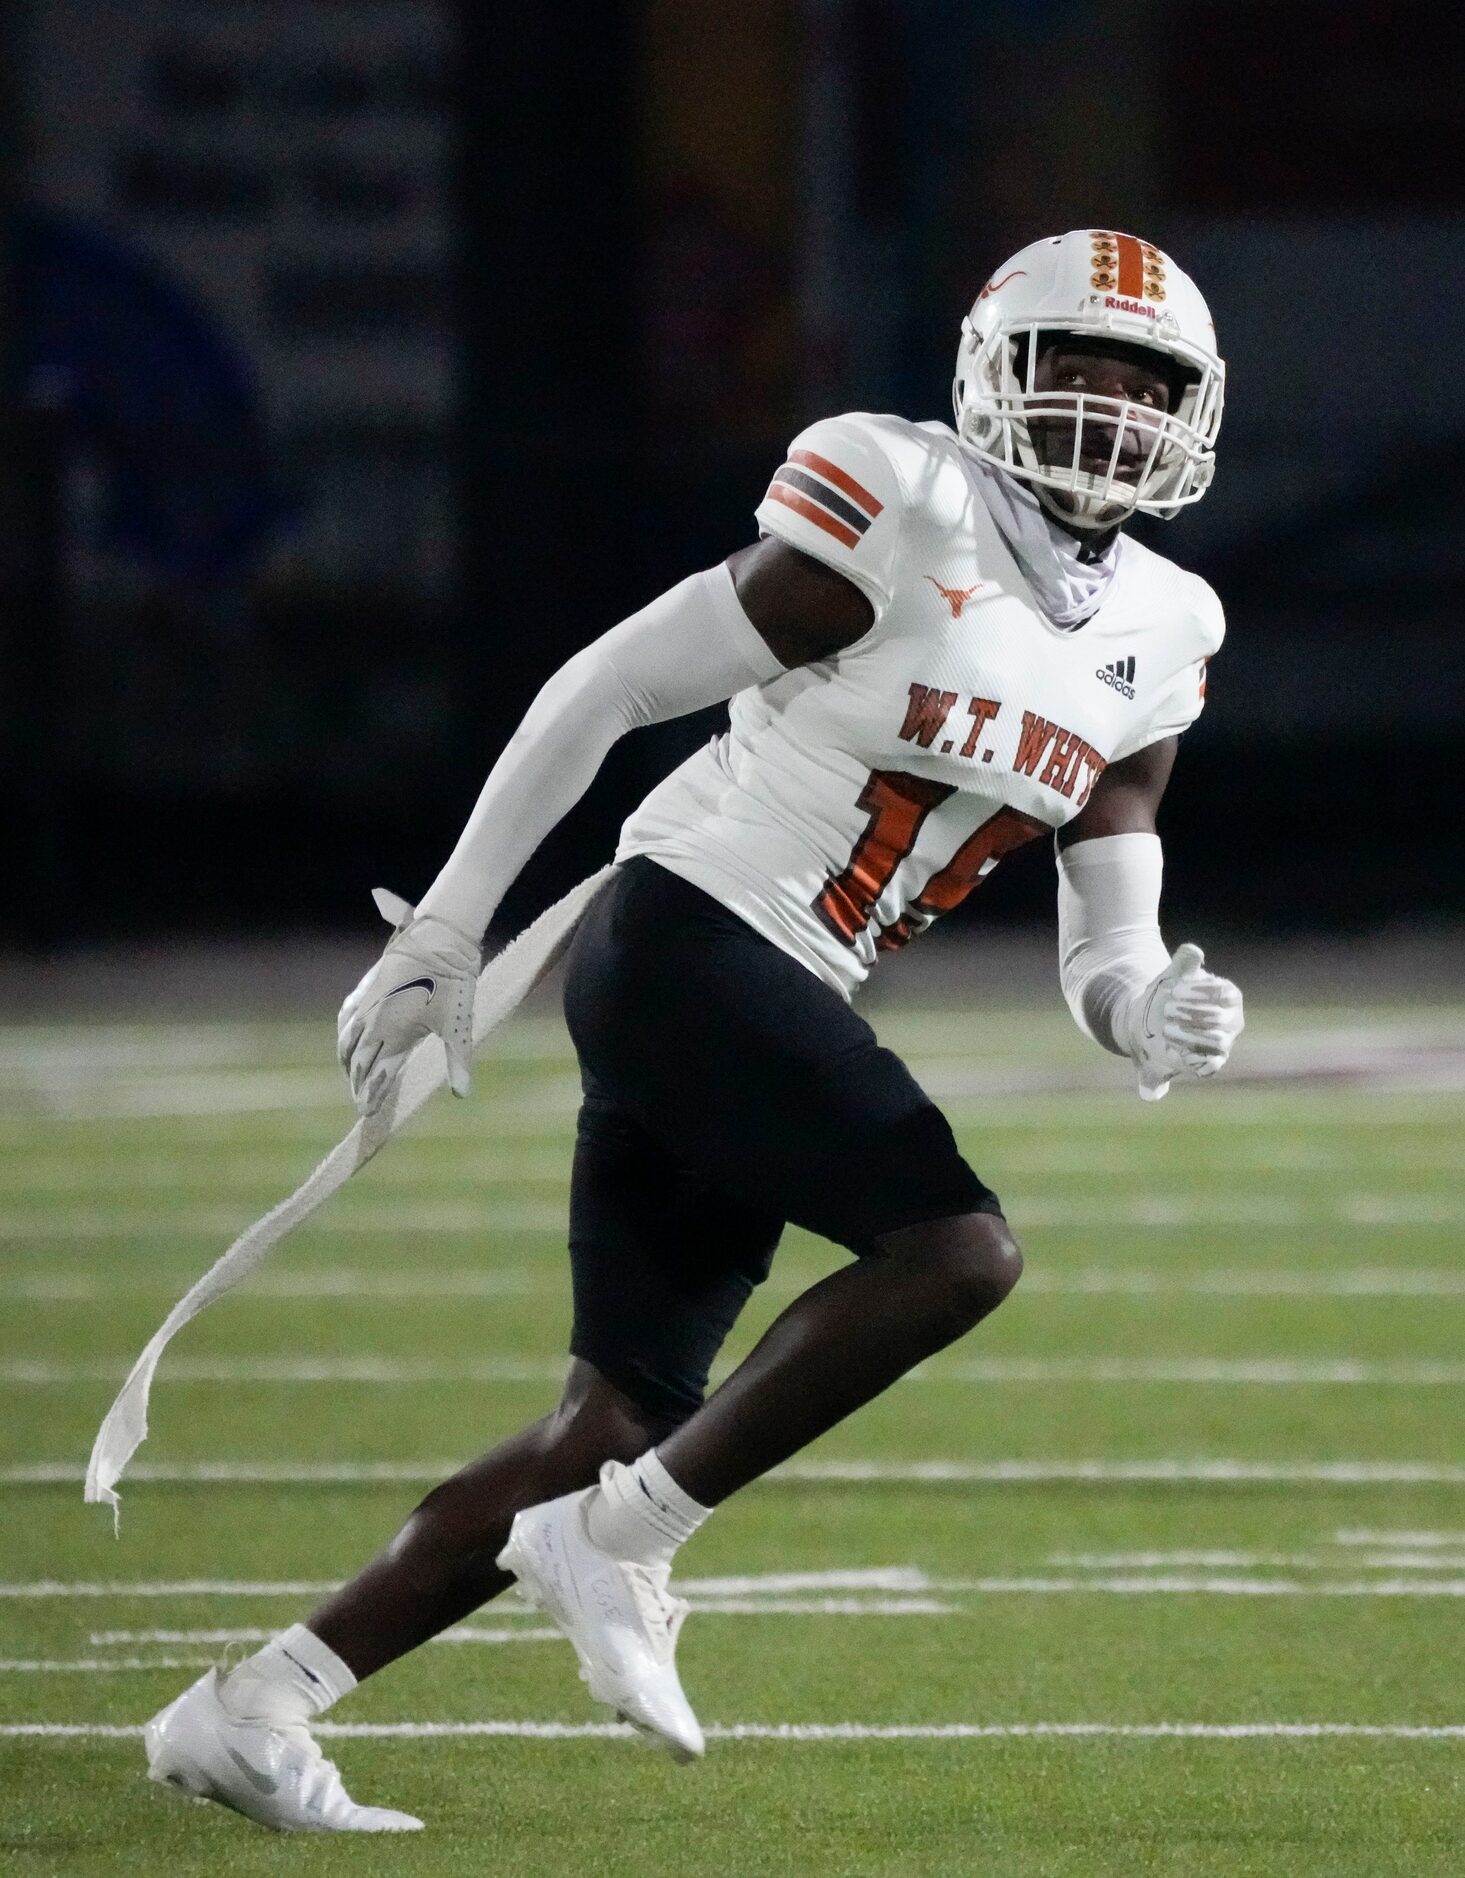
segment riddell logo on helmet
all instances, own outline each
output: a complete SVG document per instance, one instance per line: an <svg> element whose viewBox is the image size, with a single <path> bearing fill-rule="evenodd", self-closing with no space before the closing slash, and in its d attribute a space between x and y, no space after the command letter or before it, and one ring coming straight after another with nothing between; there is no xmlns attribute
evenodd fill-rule
<svg viewBox="0 0 1465 1878"><path fill-rule="evenodd" d="M1104 296L1104 304L1107 309L1142 315L1152 320L1158 320L1160 316L1158 309L1142 301L1136 300L1110 293Z"/></svg>

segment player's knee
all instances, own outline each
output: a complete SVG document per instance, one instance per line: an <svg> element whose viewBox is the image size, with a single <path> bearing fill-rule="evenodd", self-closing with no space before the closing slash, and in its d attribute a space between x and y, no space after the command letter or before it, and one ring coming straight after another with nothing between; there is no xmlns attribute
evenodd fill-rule
<svg viewBox="0 0 1465 1878"><path fill-rule="evenodd" d="M943 1315L952 1338L963 1334L1000 1305L1017 1283L1023 1268L1022 1253L1001 1215L972 1213L924 1223L887 1237L886 1248L921 1258L930 1275L934 1307Z"/></svg>
<svg viewBox="0 0 1465 1878"><path fill-rule="evenodd" d="M988 1214L970 1214L950 1223L956 1229L943 1257L955 1315L966 1330L1000 1306L1017 1283L1022 1271L1022 1253L1002 1217Z"/></svg>
<svg viewBox="0 0 1465 1878"><path fill-rule="evenodd" d="M596 1470L608 1459L631 1463L679 1425L677 1419L654 1413L611 1383L589 1363L575 1359L560 1404L545 1426L545 1443L565 1454L583 1454Z"/></svg>

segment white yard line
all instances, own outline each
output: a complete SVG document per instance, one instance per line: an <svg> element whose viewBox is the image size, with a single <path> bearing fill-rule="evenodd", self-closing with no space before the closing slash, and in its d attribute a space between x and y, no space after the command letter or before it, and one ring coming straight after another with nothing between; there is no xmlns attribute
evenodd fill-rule
<svg viewBox="0 0 1465 1878"><path fill-rule="evenodd" d="M187 1068L256 1067L269 1048L268 1032L247 1026L156 1025L17 1026L0 1028L0 1084L20 1083L39 1076L92 1084L118 1072L174 1073Z"/></svg>
<svg viewBox="0 0 1465 1878"><path fill-rule="evenodd" d="M1176 1595L1269 1598L1383 1598L1400 1599L1465 1598L1465 1578L1447 1579L1310 1580L1178 1574L1091 1576L1087 1577L1021 1575L938 1582L938 1589L984 1596L1057 1596L1098 1595L1136 1597Z"/></svg>
<svg viewBox="0 0 1465 1878"><path fill-rule="evenodd" d="M1270 1484L1371 1486L1403 1484L1465 1486L1465 1463L1424 1461L1270 1461L1243 1459L1100 1459L1068 1460L1013 1459L980 1461L938 1459L919 1461L861 1459L792 1461L764 1477L773 1482L850 1484L883 1483L911 1485L1033 1483L1225 1485ZM137 1464L128 1470L128 1479L140 1484L239 1484L294 1485L436 1483L457 1470L459 1459L406 1461L332 1461L310 1462L218 1461ZM0 1467L0 1486L70 1485L83 1481L84 1467L76 1461L9 1463Z"/></svg>
<svg viewBox="0 0 1465 1878"><path fill-rule="evenodd" d="M1306 1387L1341 1386L1465 1387L1465 1362L1418 1360L1367 1361L1354 1359L1157 1357L1153 1358L1016 1358L924 1363L901 1378L902 1383L999 1386L1040 1384ZM490 1356L452 1361L397 1359L364 1355L313 1358L177 1359L168 1364L161 1380L173 1384L331 1385L406 1386L554 1382L564 1377L567 1357ZM0 1359L0 1385L61 1387L120 1381L128 1372L127 1361L62 1363L26 1358Z"/></svg>
<svg viewBox="0 0 1465 1878"><path fill-rule="evenodd" d="M339 1077L316 1069L262 1069L250 1067L215 1073L182 1074L174 1073L109 1080L85 1079L40 1072L21 1086L6 1090L7 1106L24 1104L24 1117L33 1123L50 1119L87 1121L176 1118L209 1115L332 1109L349 1114Z"/></svg>
<svg viewBox="0 0 1465 1878"><path fill-rule="evenodd" d="M921 1379L933 1382L1002 1383L1162 1384L1203 1386L1374 1386L1457 1387L1465 1385L1465 1362L1417 1360L1369 1361L1353 1359L1269 1358L1102 1358L977 1358L961 1364L922 1366Z"/></svg>
<svg viewBox="0 0 1465 1878"><path fill-rule="evenodd" d="M93 1647L157 1643L204 1646L268 1642L280 1633L276 1628L250 1626L220 1628L113 1630L91 1632L88 1640ZM459 1643L468 1642L494 1644L562 1639L557 1629L519 1625L494 1628L460 1625L429 1640L434 1643ZM147 1667L156 1659L139 1659ZM511 1617L517 1613L511 1610L503 1614ZM526 1610L521 1614L527 1617L533 1614Z"/></svg>
<svg viewBox="0 0 1465 1878"><path fill-rule="evenodd" d="M882 1617L943 1615L956 1614L958 1607L946 1601L932 1598L779 1598L775 1597L707 1598L688 1593L687 1600L693 1612L739 1616L787 1615L835 1615L847 1617L876 1616ZM684 1589L678 1585L679 1596Z"/></svg>
<svg viewBox="0 0 1465 1878"><path fill-rule="evenodd" d="M1340 1566L1375 1571L1465 1572L1465 1551L1423 1550L1343 1551L1340 1556L1317 1552L1288 1554L1236 1551L1179 1550L1100 1553L1053 1553L1044 1561L1048 1566L1072 1570L1125 1571L1171 1569L1177 1567L1251 1569L1335 1569Z"/></svg>
<svg viewBox="0 0 1465 1878"><path fill-rule="evenodd" d="M940 1741L1007 1739L1189 1739L1221 1741L1363 1739L1433 1741L1465 1741L1465 1724L1440 1725L1249 1721L1237 1723L1173 1722L1149 1723L1075 1722L896 1724L846 1722L823 1724L802 1723L710 1724L703 1730L710 1740L797 1743ZM639 1741L633 1729L617 1723L570 1724L509 1721L468 1721L464 1722L317 1723L312 1731L323 1738L388 1739L518 1738L548 1741L585 1740ZM32 1722L0 1725L0 1738L135 1739L142 1735L141 1725Z"/></svg>
<svg viewBox="0 0 1465 1878"><path fill-rule="evenodd" d="M1124 1087L1082 1089L1070 1078L1042 1092L991 1085L983 1095L943 1103L959 1127L984 1136L1042 1129L1051 1125L1056 1100L1082 1092L1084 1104L1063 1106L1062 1126L1069 1133L1100 1132L1106 1142L1117 1133L1144 1126L1150 1140L1184 1134L1189 1129L1276 1129L1283 1123L1289 1134L1342 1127L1375 1130L1457 1129L1455 1106L1445 1099L1454 1088L1372 1086L1365 1090L1336 1088L1258 1095L1255 1091L1214 1089L1160 1118L1141 1111ZM303 1097L265 1079L257 1090L241 1090L232 1078L220 1078L216 1086L176 1089L168 1096L140 1088L92 1105L78 1091L67 1096L65 1109L0 1112L0 1142L32 1144L40 1127L57 1122L189 1120L204 1126L246 1113L258 1117L253 1133L314 1143L322 1153L333 1142L334 1117L351 1118L339 1092ZM433 1140L485 1142L508 1137L562 1142L567 1149L579 1091L568 1077L564 1089L545 1096L536 1091L435 1108L413 1126L416 1137Z"/></svg>
<svg viewBox="0 0 1465 1878"><path fill-rule="evenodd" d="M185 1067L248 1067L268 1056L298 1066L318 1065L330 1056L327 1013L319 1021L266 1018L257 1023L151 1021L130 1023L19 1024L0 1026L0 1079L42 1073L68 1075L79 1081L97 1081L102 1074L119 1070L169 1073ZM495 1034L492 1056L507 1061L572 1060L572 1049L562 1020L518 1014Z"/></svg>
<svg viewBox="0 0 1465 1878"><path fill-rule="evenodd" d="M1182 1135L1191 1130L1264 1128L1274 1133L1282 1126L1290 1134L1317 1129L1373 1129L1437 1127L1458 1131L1458 1106L1431 1092L1383 1085L1363 1091L1338 1087L1265 1094L1215 1087L1159 1118L1148 1115L1132 1097L1132 1089L1117 1085L1108 1097L1086 1089L1084 1103L1063 1106L1062 1128L1075 1133L1098 1131L1105 1137L1128 1128L1146 1127L1155 1135ZM992 1100L948 1099L941 1102L954 1122L974 1135L1041 1129L1052 1124L1054 1096L1028 1098L993 1090Z"/></svg>
<svg viewBox="0 0 1465 1878"><path fill-rule="evenodd" d="M122 1645L159 1644L213 1646L235 1643L260 1643L269 1641L279 1634L278 1630L267 1627L245 1627L115 1629L89 1632L88 1641L94 1648Z"/></svg>
<svg viewBox="0 0 1465 1878"><path fill-rule="evenodd" d="M563 1633L552 1627L501 1628L460 1625L428 1641L440 1644L456 1644L509 1645L521 1643L564 1642Z"/></svg>
<svg viewBox="0 0 1465 1878"><path fill-rule="evenodd" d="M0 1659L0 1674L34 1674L132 1672L158 1669L207 1668L214 1662L212 1657L157 1656L143 1657L55 1659Z"/></svg>
<svg viewBox="0 0 1465 1878"><path fill-rule="evenodd" d="M90 1160L70 1155L49 1165L32 1156L0 1171L0 1194L11 1205L37 1195L85 1195L99 1202L120 1193L149 1192L161 1189L205 1192L258 1191L268 1201L298 1184L308 1170L300 1156L242 1154L168 1159L131 1156ZM486 1150L463 1156L447 1167L424 1166L419 1159L381 1157L365 1178L371 1187L415 1190L430 1198L445 1190L488 1196L498 1187L553 1186L568 1191L572 1159L568 1152L529 1151L514 1158Z"/></svg>
<svg viewBox="0 0 1465 1878"><path fill-rule="evenodd" d="M774 1471L771 1478L797 1481L849 1483L886 1482L908 1484L1055 1482L1096 1484L1167 1483L1182 1484L1465 1485L1465 1463L1355 1460L1279 1462L1229 1459L1060 1460L930 1461L839 1460L794 1462Z"/></svg>
<svg viewBox="0 0 1465 1878"><path fill-rule="evenodd" d="M290 1187L301 1179L304 1155L278 1147L270 1154L233 1146L201 1163L177 1152L139 1157L109 1135L94 1143L44 1139L35 1143L24 1159L0 1170L0 1194L14 1201L29 1194L97 1194L164 1187L209 1192ZM526 1148L522 1156L508 1156L485 1141L450 1157L413 1154L378 1159L368 1177L370 1184L433 1193L446 1188L488 1192L497 1186L569 1185L572 1144ZM1139 1142L1123 1150L1097 1142L1067 1146L1034 1141L1005 1141L993 1173L1005 1180L1094 1180L1152 1188L1163 1183L1169 1170ZM1356 1162L1341 1150L1324 1145L1263 1140L1227 1143L1224 1169L1275 1175L1357 1176ZM1407 1139L1381 1143L1372 1158L1374 1173L1400 1177L1457 1176L1461 1157L1450 1144L1420 1144Z"/></svg>
<svg viewBox="0 0 1465 1878"><path fill-rule="evenodd" d="M945 1599L931 1598L698 1598L678 1582L678 1595L685 1595L693 1612L726 1616L781 1616L904 1617L960 1614L960 1607ZM157 1644L203 1646L264 1643L279 1634L277 1629L258 1626L228 1626L224 1627L117 1629L90 1632L88 1642L95 1648ZM513 1623L490 1626L461 1624L429 1640L432 1644L502 1644L560 1639L559 1630ZM52 1665L0 1660L0 1670L20 1671L88 1666L68 1661ZM105 1667L152 1667L159 1659L104 1659ZM510 1607L500 1614L503 1618L529 1617L535 1614ZM956 1588L968 1590L968 1581L960 1581Z"/></svg>
<svg viewBox="0 0 1465 1878"><path fill-rule="evenodd" d="M350 1114L340 1073L319 1063L261 1065L255 1052L247 1063L191 1068L177 1061L106 1076L58 1059L38 1062L28 1072L0 1080L0 1095L27 1120L135 1120L314 1110ZM1229 1120L1246 1119L1268 1087L1289 1093L1312 1077L1335 1079L1343 1087L1322 1089L1326 1097L1449 1095L1465 1086L1465 1058L1459 1048L1375 1047L1345 1043L1342 1048L1314 1051L1309 1059L1296 1051L1256 1051L1235 1070L1235 1086L1215 1091L1205 1109ZM969 1063L915 1054L909 1059L915 1075L939 1102L976 1107L978 1119L995 1125L984 1111L1016 1100L1032 1102L1075 1094L1118 1099L1128 1093L1117 1072L1090 1060L1050 1061L1041 1056ZM566 1073L529 1090L533 1107L540 1115L571 1116L579 1106L579 1079ZM544 1060L569 1067L568 1056Z"/></svg>
<svg viewBox="0 0 1465 1878"><path fill-rule="evenodd" d="M1039 1268L1027 1272L1023 1281L1025 1290L1064 1295L1191 1295L1237 1297L1392 1297L1415 1298L1465 1297L1465 1270L1431 1269L1385 1266L1332 1271L1224 1268L1185 1272L1094 1267L1067 1272Z"/></svg>
<svg viewBox="0 0 1465 1878"><path fill-rule="evenodd" d="M341 1119L342 1134L354 1115L339 1071L313 1067L252 1067L216 1071L174 1072L101 1079L42 1072L2 1090L8 1120L33 1126L46 1121L112 1121L195 1118L269 1113L334 1111ZM581 1092L578 1077L568 1073L527 1082L514 1094L514 1113L526 1126L544 1133L549 1122L557 1133L578 1110ZM505 1099L502 1095L477 1105L476 1120L486 1139L498 1128L492 1110Z"/></svg>
<svg viewBox="0 0 1465 1878"><path fill-rule="evenodd" d="M1069 1202L1008 1193L1003 1200L1008 1217L1025 1229L1055 1226L1099 1230L1119 1227L1142 1230L1235 1230L1259 1227L1396 1226L1453 1228L1465 1224L1465 1199L1351 1194L1296 1201L1280 1198L1208 1200L1144 1196L1115 1200L1099 1196ZM415 1236L453 1233L486 1238L498 1233L565 1235L568 1202L508 1205L483 1201L416 1201L360 1196L310 1221L311 1234ZM34 1242L176 1238L229 1238L249 1223L240 1207L185 1207L157 1213L113 1208L0 1212L0 1239Z"/></svg>
<svg viewBox="0 0 1465 1878"><path fill-rule="evenodd" d="M1465 1547L1465 1531L1444 1532L1413 1530L1388 1530L1345 1528L1335 1532L1333 1542L1338 1545L1348 1547L1368 1547L1381 1546L1427 1550L1433 1548Z"/></svg>
<svg viewBox="0 0 1465 1878"><path fill-rule="evenodd" d="M395 1200L370 1204L346 1204L310 1220L310 1233L408 1236L443 1233L485 1236L498 1232L565 1234L567 1223L566 1205L528 1205L514 1206L443 1202L412 1204ZM239 1208L182 1209L157 1213L69 1210L26 1213L0 1213L0 1240L130 1239L190 1236L230 1238L250 1223Z"/></svg>
<svg viewBox="0 0 1465 1878"><path fill-rule="evenodd" d="M1465 1297L1465 1270L1383 1266L1337 1271L1218 1268L1185 1271L1096 1267L1053 1270L1039 1265L1026 1272L1024 1292L1064 1296L1368 1297L1425 1298ZM569 1280L560 1264L547 1260L543 1264L495 1266L487 1270L407 1267L393 1272L334 1266L262 1274L239 1295L243 1298L347 1298L361 1301L484 1298L564 1291ZM132 1297L171 1297L186 1283L188 1273L171 1281L150 1275L116 1277L109 1274L39 1273L0 1281L0 1298L60 1304ZM820 1273L776 1269L768 1289L796 1292L815 1282Z"/></svg>
<svg viewBox="0 0 1465 1878"><path fill-rule="evenodd" d="M181 1384L329 1385L429 1385L433 1384L559 1382L565 1375L569 1357L529 1358L502 1356L453 1363L419 1362L370 1357L302 1359L201 1360L181 1359L169 1366L164 1379ZM127 1374L127 1363L53 1364L22 1359L0 1359L0 1385L59 1386L119 1381Z"/></svg>
<svg viewBox="0 0 1465 1878"><path fill-rule="evenodd" d="M678 1590L697 1610L725 1615L925 1616L956 1613L949 1599L959 1595L1184 1595L1358 1598L1458 1598L1465 1594L1465 1581L1457 1577L1300 1578L1275 1576L1277 1567L1315 1569L1330 1562L1312 1556L1199 1551L1120 1554L1057 1554L1046 1562L1068 1571L990 1575L968 1579L931 1579L918 1567L678 1581ZM45 1581L0 1585L0 1599L109 1600L292 1597L327 1594L337 1587L327 1582L186 1580L129 1582ZM105 1629L89 1633L91 1645L214 1644L266 1641L276 1631L258 1626ZM496 1642L522 1633L522 1626L534 1613L511 1604L497 1614L502 1622L489 1633L467 1624L447 1633L443 1640ZM1271 1567L1272 1577L1172 1568L1187 1566ZM1334 1562L1353 1568L1387 1569L1389 1558L1345 1556ZM1432 1566L1414 1563L1414 1571L1458 1569L1458 1561L1446 1555ZM843 1588L864 1591L861 1596L818 1595ZM897 1596L885 1592L894 1579L911 1595Z"/></svg>
<svg viewBox="0 0 1465 1878"><path fill-rule="evenodd" d="M164 1581L73 1581L41 1580L0 1585L0 1597L59 1598L86 1597L162 1598L291 1596L328 1595L339 1588L338 1581L189 1579ZM677 1579L679 1590L708 1597L734 1597L758 1594L781 1595L819 1591L920 1592L931 1588L927 1573L913 1565Z"/></svg>
<svg viewBox="0 0 1465 1878"><path fill-rule="evenodd" d="M405 1263L400 1271L368 1271L339 1267L269 1272L253 1279L240 1298L315 1298L401 1301L441 1299L494 1298L568 1288L568 1274L557 1265L426 1271ZM118 1279L77 1274L39 1274L0 1282L0 1297L45 1303L87 1303L106 1298L151 1298L177 1295L192 1274L181 1274L171 1281L154 1275Z"/></svg>
<svg viewBox="0 0 1465 1878"><path fill-rule="evenodd" d="M0 1583L0 1599L69 1599L73 1598L178 1599L201 1597L251 1598L280 1596L294 1598L328 1595L340 1588L340 1581L260 1580L89 1581L44 1580Z"/></svg>
<svg viewBox="0 0 1465 1878"><path fill-rule="evenodd" d="M929 1589L931 1581L923 1569L915 1566L892 1566L682 1578L676 1578L679 1592L711 1598L743 1597L760 1594L783 1595L822 1591L917 1592Z"/></svg>
<svg viewBox="0 0 1465 1878"><path fill-rule="evenodd" d="M1273 1554L1235 1550L1183 1549L1101 1553L1059 1552L1048 1555L1044 1562L1049 1567L1072 1570L1131 1571L1181 1567L1202 1568L1303 1568L1319 1562L1313 1554ZM176 1637L161 1636L164 1641L190 1641L181 1633ZM117 1641L131 1641L131 1633L118 1633ZM94 1635L90 1641L97 1643L114 1639ZM138 1640L148 1633L137 1633Z"/></svg>

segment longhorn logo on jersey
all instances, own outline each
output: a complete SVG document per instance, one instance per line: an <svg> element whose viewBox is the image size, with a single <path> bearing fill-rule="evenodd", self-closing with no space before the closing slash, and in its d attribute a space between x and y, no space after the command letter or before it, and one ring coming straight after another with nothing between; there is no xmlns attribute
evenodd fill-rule
<svg viewBox="0 0 1465 1878"><path fill-rule="evenodd" d="M965 605L970 598L981 590L987 583L980 582L964 589L945 587L928 574L924 576L947 602L953 619L960 618Z"/></svg>

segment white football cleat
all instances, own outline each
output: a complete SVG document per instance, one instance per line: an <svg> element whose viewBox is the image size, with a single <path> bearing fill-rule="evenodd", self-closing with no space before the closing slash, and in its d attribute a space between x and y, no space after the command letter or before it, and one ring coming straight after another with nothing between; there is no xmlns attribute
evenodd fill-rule
<svg viewBox="0 0 1465 1878"><path fill-rule="evenodd" d="M497 1563L516 1577L524 1601L545 1611L573 1645L592 1696L684 1762L704 1755L704 1735L681 1687L674 1662L676 1640L688 1606L668 1593L670 1566L654 1566L618 1559L592 1542L586 1528L585 1504L596 1488L589 1488L518 1512Z"/></svg>
<svg viewBox="0 0 1465 1878"><path fill-rule="evenodd" d="M219 1672L213 1668L147 1724L144 1733L150 1778L188 1797L211 1799L279 1832L407 1832L421 1830L424 1822L410 1815L385 1808L357 1806L345 1791L338 1769L325 1756L306 1726L235 1720L224 1708L218 1697Z"/></svg>

